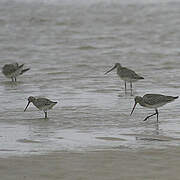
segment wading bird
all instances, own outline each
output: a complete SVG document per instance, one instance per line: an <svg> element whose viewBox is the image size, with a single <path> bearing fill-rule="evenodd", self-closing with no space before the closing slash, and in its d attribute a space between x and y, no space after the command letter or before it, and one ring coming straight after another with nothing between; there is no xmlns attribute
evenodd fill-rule
<svg viewBox="0 0 180 180"><path fill-rule="evenodd" d="M36 98L32 96L31 95L28 99L28 103L24 110L24 112L25 112L31 102L32 102L34 106L38 108L39 110L44 111L45 115L45 118L47 118L47 111L51 109L52 109L53 106L57 104L57 102L54 102L46 98Z"/></svg>
<svg viewBox="0 0 180 180"><path fill-rule="evenodd" d="M155 115L157 115L157 122L158 124L158 119L159 113L157 108L158 108L164 105L173 101L179 97L177 96L175 97L171 96L167 96L159 94L147 94L142 97L140 96L136 96L134 100L135 100L135 103L130 115L132 115L133 112L138 102L141 106L145 107L155 109L155 113L148 116L143 120L145 121L149 118Z"/></svg>
<svg viewBox="0 0 180 180"><path fill-rule="evenodd" d="M117 63L113 66L115 67L113 67L104 74L107 74L113 70L117 68L117 73L119 77L123 80L124 80L125 84L125 94L126 92L126 82L129 82L130 83L131 93L132 96L132 83L137 81L141 79L145 79L134 72L134 71L125 67L122 67L120 63Z"/></svg>
<svg viewBox="0 0 180 180"><path fill-rule="evenodd" d="M15 64L5 64L2 69L2 72L7 78L11 78L12 80L12 82L16 82L17 78L17 76L21 75L30 69L30 68L23 69L24 64L19 65L18 63L13 63Z"/></svg>

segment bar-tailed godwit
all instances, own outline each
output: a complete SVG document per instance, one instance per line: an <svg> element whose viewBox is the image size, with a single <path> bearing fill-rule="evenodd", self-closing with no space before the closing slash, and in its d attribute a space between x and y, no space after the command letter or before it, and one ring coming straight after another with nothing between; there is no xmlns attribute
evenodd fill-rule
<svg viewBox="0 0 180 180"><path fill-rule="evenodd" d="M145 79L134 72L134 71L125 67L122 67L120 63L117 63L113 66L115 67L113 67L104 74L107 74L116 68L117 68L117 73L119 77L123 80L124 80L125 84L125 94L126 92L126 82L129 82L130 83L131 93L132 96L132 83L137 81L141 79Z"/></svg>
<svg viewBox="0 0 180 180"><path fill-rule="evenodd" d="M171 96L167 96L159 94L147 94L142 97L140 96L136 96L134 100L135 100L135 103L130 115L132 115L133 112L138 102L141 106L149 108L151 108L155 109L155 113L146 117L144 120L145 121L152 116L157 115L157 121L158 123L158 119L159 113L157 108L158 108L164 105L173 101L179 97L177 96L175 97Z"/></svg>
<svg viewBox="0 0 180 180"><path fill-rule="evenodd" d="M47 111L51 109L52 109L52 107L56 104L58 103L56 102L54 102L46 98L36 98L32 96L31 95L28 99L28 103L24 110L24 112L25 112L31 102L32 102L34 106L38 108L39 110L44 111L45 115L45 118L47 118Z"/></svg>
<svg viewBox="0 0 180 180"><path fill-rule="evenodd" d="M30 68L23 69L24 64L19 65L18 63L13 63L15 64L5 64L2 69L2 73L8 78L11 78L13 83L15 81L16 83L17 77L17 76L21 75L25 72L29 70Z"/></svg>

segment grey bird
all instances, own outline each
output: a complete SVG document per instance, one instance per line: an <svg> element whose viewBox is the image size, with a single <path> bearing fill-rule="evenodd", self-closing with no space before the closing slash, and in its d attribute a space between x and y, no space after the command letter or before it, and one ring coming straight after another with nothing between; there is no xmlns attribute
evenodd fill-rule
<svg viewBox="0 0 180 180"><path fill-rule="evenodd" d="M131 93L132 96L132 83L142 79L144 79L144 78L136 73L134 73L136 72L132 70L125 67L122 67L120 63L116 63L112 68L105 73L106 74L107 74L113 70L117 68L117 73L119 77L123 80L124 80L125 84L125 94L126 92L126 82L129 82L130 83Z"/></svg>
<svg viewBox="0 0 180 180"><path fill-rule="evenodd" d="M46 98L38 98L31 96L28 98L28 103L24 110L24 112L25 112L31 102L32 102L34 106L38 108L39 110L44 111L45 115L45 120L47 117L47 111L51 109L52 109L53 106L57 104L57 102L54 102Z"/></svg>
<svg viewBox="0 0 180 180"><path fill-rule="evenodd" d="M24 64L19 65L18 63L14 63L12 64L5 64L2 69L2 73L8 78L11 78L12 82L16 82L17 80L17 76L21 75L30 69L30 68L23 69Z"/></svg>
<svg viewBox="0 0 180 180"><path fill-rule="evenodd" d="M171 96L167 96L160 94L147 94L142 97L140 96L136 96L134 100L135 100L135 103L130 115L132 115L133 112L138 102L141 106L145 107L155 109L155 113L148 116L143 120L145 121L149 118L155 115L157 115L157 122L158 124L158 119L159 113L157 108L158 108L164 105L173 101L179 97L177 96L175 97Z"/></svg>

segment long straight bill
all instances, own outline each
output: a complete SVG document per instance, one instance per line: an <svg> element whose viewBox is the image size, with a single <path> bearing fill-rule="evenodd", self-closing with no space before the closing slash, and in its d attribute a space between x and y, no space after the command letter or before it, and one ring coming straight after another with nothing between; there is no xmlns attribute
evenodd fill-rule
<svg viewBox="0 0 180 180"><path fill-rule="evenodd" d="M24 113L28 107L30 103L30 100L24 110Z"/></svg>
<svg viewBox="0 0 180 180"><path fill-rule="evenodd" d="M133 108L130 114L131 116L133 112L137 104L138 103L135 103Z"/></svg>
<svg viewBox="0 0 180 180"><path fill-rule="evenodd" d="M115 66L109 70L104 74L106 75L107 74L116 68L116 66Z"/></svg>

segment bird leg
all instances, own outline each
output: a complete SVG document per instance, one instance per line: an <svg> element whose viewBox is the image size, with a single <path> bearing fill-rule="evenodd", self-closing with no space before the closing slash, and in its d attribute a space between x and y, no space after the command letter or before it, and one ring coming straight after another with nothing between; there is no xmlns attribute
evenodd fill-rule
<svg viewBox="0 0 180 180"><path fill-rule="evenodd" d="M156 108L157 120L157 124L158 122L159 113L157 109Z"/></svg>
<svg viewBox="0 0 180 180"><path fill-rule="evenodd" d="M130 82L131 95L132 96L133 95L132 92L132 82Z"/></svg>
<svg viewBox="0 0 180 180"><path fill-rule="evenodd" d="M47 111L44 111L45 115L45 119L47 119Z"/></svg>
<svg viewBox="0 0 180 180"><path fill-rule="evenodd" d="M17 80L15 76L14 79L15 83Z"/></svg>
<svg viewBox="0 0 180 180"><path fill-rule="evenodd" d="M159 125L160 124L156 123L156 135L159 135Z"/></svg>
<svg viewBox="0 0 180 180"><path fill-rule="evenodd" d="M125 82L125 95L126 93L126 80Z"/></svg>
<svg viewBox="0 0 180 180"><path fill-rule="evenodd" d="M146 117L143 121L145 121L149 118L155 115L157 115L157 123L158 121L158 113L157 108L155 113L150 115Z"/></svg>

